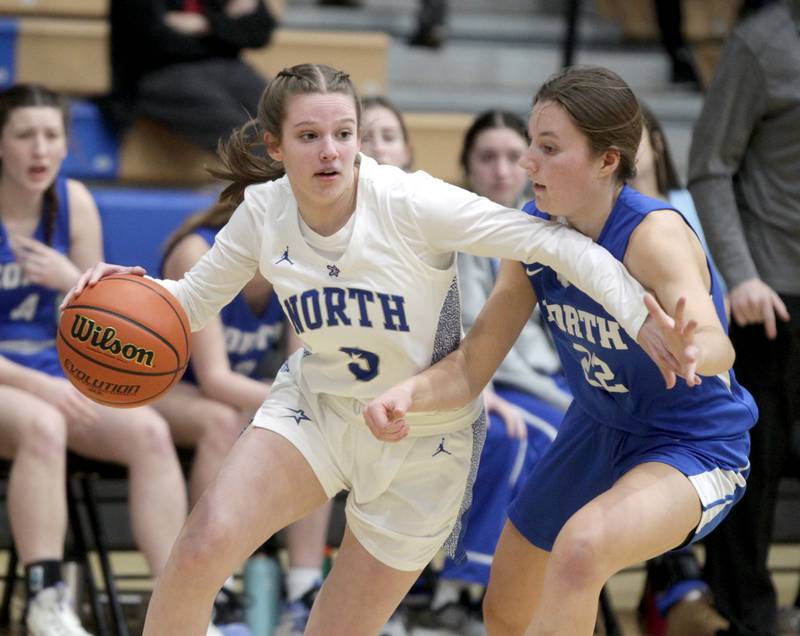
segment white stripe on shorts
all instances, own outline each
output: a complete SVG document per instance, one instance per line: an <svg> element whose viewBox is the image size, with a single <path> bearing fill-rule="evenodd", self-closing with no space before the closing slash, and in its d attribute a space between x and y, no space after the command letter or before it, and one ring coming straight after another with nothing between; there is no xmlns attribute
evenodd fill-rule
<svg viewBox="0 0 800 636"><path fill-rule="evenodd" d="M745 488L746 482L742 474L748 470L749 466L739 470L727 470L718 468L699 474L687 476L699 495L702 505L702 512L701 519L695 531L698 535L702 531L703 527L709 523L734 500L736 488Z"/></svg>

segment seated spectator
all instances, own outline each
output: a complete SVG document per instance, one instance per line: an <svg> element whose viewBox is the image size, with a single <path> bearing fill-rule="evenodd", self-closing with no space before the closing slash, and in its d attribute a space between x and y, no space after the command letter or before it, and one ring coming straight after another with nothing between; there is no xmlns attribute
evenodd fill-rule
<svg viewBox="0 0 800 636"><path fill-rule="evenodd" d="M125 128L137 117L146 117L161 123L203 148L214 152L219 141L256 112L259 98L267 81L240 58L240 52L244 49L266 46L277 23L262 0L112 0L110 10L111 41L112 95L101 103L118 127Z"/></svg>
<svg viewBox="0 0 800 636"><path fill-rule="evenodd" d="M404 119L398 109L385 97L376 96L362 99L362 108L363 122L361 148L363 153L374 158L378 163L393 165L410 171L413 161L413 153Z"/></svg>
<svg viewBox="0 0 800 636"><path fill-rule="evenodd" d="M286 319L279 301L269 282L258 274L202 331L193 333L190 365L181 381L153 405L168 421L175 443L180 447L195 448L195 453L190 475L190 503L194 504L216 474L225 457L243 429L269 394L272 378L267 367L268 357L284 359L301 344L292 329L286 329ZM327 503L317 511L289 527L287 536L289 567L286 577L286 587L292 633L302 634L309 612L314 589L321 585L323 559L330 507ZM173 235L166 246L161 276L174 279L180 279L212 246L217 232L227 223L237 204L227 201L189 218ZM240 622L241 605L229 581L215 604L215 624Z"/></svg>
<svg viewBox="0 0 800 636"><path fill-rule="evenodd" d="M0 93L0 267L3 283L0 287L0 439L0 455L13 463L8 485L8 508L15 545L24 566L28 601L26 624L30 636L86 636L74 609L67 604L60 570L66 526L65 460L67 448L90 458L122 464L128 468L130 517L135 542L142 551L154 577L160 573L187 513L183 478L165 420L151 408L115 409L89 401L65 379L55 348L57 297L73 286L85 268L103 258L100 217L89 191L79 182L57 177L67 151L67 111L61 98L43 87L19 84Z"/></svg>

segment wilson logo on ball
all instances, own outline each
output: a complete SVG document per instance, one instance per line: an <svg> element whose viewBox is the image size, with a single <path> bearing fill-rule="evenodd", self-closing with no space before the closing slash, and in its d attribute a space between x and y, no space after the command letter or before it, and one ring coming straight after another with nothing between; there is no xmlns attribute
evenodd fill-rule
<svg viewBox="0 0 800 636"><path fill-rule="evenodd" d="M149 367L153 367L154 361L154 352L132 343L123 343L116 336L117 330L112 327L105 327L79 313L75 313L70 333L73 338L82 342L90 342L92 346L129 361Z"/></svg>

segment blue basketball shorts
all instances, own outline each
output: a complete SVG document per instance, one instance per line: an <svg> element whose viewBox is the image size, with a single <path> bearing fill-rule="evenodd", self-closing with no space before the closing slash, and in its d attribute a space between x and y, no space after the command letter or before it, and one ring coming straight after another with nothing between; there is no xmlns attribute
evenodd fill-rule
<svg viewBox="0 0 800 636"><path fill-rule="evenodd" d="M701 520L685 543L692 543L704 537L718 525L744 493L749 468L748 455L750 442L748 433L725 439L688 440L661 434L637 435L599 423L573 402L564 419L555 441L529 474L509 508L509 519L521 534L540 549L550 551L561 529L572 515L590 501L612 487L617 480L637 465L650 462L664 463L685 474L696 490L702 506Z"/></svg>

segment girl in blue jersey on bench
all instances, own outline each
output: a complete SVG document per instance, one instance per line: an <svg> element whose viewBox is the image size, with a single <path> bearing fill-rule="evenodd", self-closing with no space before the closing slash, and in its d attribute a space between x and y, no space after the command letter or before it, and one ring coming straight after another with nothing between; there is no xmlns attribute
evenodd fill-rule
<svg viewBox="0 0 800 636"><path fill-rule="evenodd" d="M26 621L31 636L86 635L64 596L60 570L66 526L65 460L67 448L87 457L126 465L130 482L130 516L135 541L145 555L153 575L159 575L186 514L183 479L166 422L150 407L118 410L89 401L65 379L56 354L57 298L74 285L83 269L103 256L99 214L90 194L81 183L57 176L67 151L67 112L63 99L41 86L17 85L0 94L0 304L0 456L13 461L8 487L8 506L14 540L26 573L30 603Z"/></svg>

